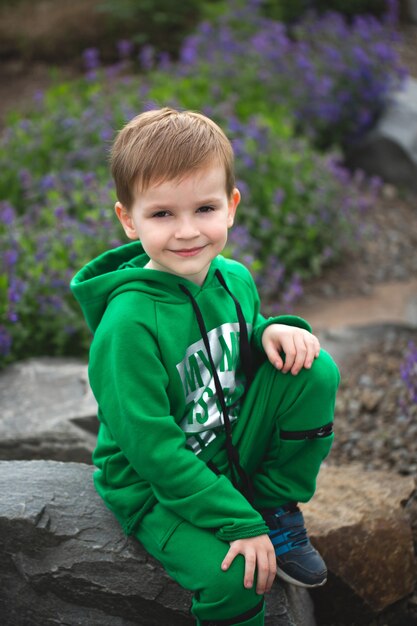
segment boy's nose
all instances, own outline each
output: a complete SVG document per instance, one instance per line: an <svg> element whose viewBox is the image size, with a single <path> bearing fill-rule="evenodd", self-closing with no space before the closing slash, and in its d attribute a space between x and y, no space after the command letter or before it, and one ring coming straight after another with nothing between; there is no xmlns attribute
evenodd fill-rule
<svg viewBox="0 0 417 626"><path fill-rule="evenodd" d="M199 236L200 232L196 225L190 220L185 220L178 224L175 234L176 239L190 239Z"/></svg>

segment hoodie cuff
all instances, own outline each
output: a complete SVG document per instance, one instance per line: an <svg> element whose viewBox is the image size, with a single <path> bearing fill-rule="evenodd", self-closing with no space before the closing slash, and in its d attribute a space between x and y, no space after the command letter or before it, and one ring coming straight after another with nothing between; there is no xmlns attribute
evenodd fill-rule
<svg viewBox="0 0 417 626"><path fill-rule="evenodd" d="M268 534L269 529L265 522L262 521L255 525L253 525L249 528L222 528L215 533L216 537L224 541L232 541L242 539Z"/></svg>

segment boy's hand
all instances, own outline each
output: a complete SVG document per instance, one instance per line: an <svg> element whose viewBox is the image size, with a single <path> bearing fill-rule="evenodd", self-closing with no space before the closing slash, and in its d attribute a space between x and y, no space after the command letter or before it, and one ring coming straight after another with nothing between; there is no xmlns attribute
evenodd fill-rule
<svg viewBox="0 0 417 626"><path fill-rule="evenodd" d="M269 360L276 368L284 373L290 372L296 376L303 367L307 369L311 368L314 360L319 356L320 348L320 344L316 336L306 330L282 324L270 324L265 330L262 336L262 344ZM285 353L285 364L280 354L281 351Z"/></svg>
<svg viewBox="0 0 417 626"><path fill-rule="evenodd" d="M257 569L257 579L256 592L260 595L270 591L276 574L276 558L274 549L268 535L264 534L259 536L237 540L230 542L230 548L221 566L222 570L227 570L237 555L242 554L245 559L245 571L243 584L247 588L252 588L254 580L255 569Z"/></svg>

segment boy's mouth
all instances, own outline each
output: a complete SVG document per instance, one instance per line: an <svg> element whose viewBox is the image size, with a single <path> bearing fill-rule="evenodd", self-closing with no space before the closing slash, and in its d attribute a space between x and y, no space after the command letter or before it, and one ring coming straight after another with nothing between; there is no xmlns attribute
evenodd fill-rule
<svg viewBox="0 0 417 626"><path fill-rule="evenodd" d="M176 250L172 250L174 253L182 257L189 257L197 255L200 252L206 247L204 246L199 246L201 247L188 248Z"/></svg>

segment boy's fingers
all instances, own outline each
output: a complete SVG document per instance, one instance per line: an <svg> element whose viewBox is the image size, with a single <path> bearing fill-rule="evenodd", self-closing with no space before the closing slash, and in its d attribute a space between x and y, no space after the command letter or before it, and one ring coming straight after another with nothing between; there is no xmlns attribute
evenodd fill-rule
<svg viewBox="0 0 417 626"><path fill-rule="evenodd" d="M291 336L285 343L283 346L283 350L285 354L285 362L281 372L285 373L289 372L293 367L297 352L294 340Z"/></svg>
<svg viewBox="0 0 417 626"><path fill-rule="evenodd" d="M224 559L221 565L222 570L226 570L228 569L235 558L237 556L238 552L231 546Z"/></svg>
<svg viewBox="0 0 417 626"><path fill-rule="evenodd" d="M256 554L254 550L249 553L245 554L245 563L244 586L247 588L252 588L253 584L256 564Z"/></svg>
<svg viewBox="0 0 417 626"><path fill-rule="evenodd" d="M297 336L294 341L296 353L292 368L291 369L291 373L294 375L298 374L298 373L303 367L305 365L308 354L308 349L306 345L303 337Z"/></svg>
<svg viewBox="0 0 417 626"><path fill-rule="evenodd" d="M269 590L268 586L270 577L270 567L267 554L266 554L258 558L257 571L257 581L256 592L261 595L265 593Z"/></svg>
<svg viewBox="0 0 417 626"><path fill-rule="evenodd" d="M308 369L313 365L313 363L316 351L315 345L315 341L308 341L305 345L305 351L304 360L300 368L304 367Z"/></svg>
<svg viewBox="0 0 417 626"><path fill-rule="evenodd" d="M267 591L270 591L272 587L274 580L275 580L277 568L276 555L274 550L271 550L268 555L269 561L269 570L268 587Z"/></svg>
<svg viewBox="0 0 417 626"><path fill-rule="evenodd" d="M313 341L308 344L307 349L308 347L307 355L305 361L305 365L303 365L307 368L311 367L316 357L317 359L320 353L320 344L316 337L313 337Z"/></svg>
<svg viewBox="0 0 417 626"><path fill-rule="evenodd" d="M282 369L284 365L284 361L276 350L277 349L271 349L267 354L268 358L272 365L278 369L278 370L282 370Z"/></svg>

